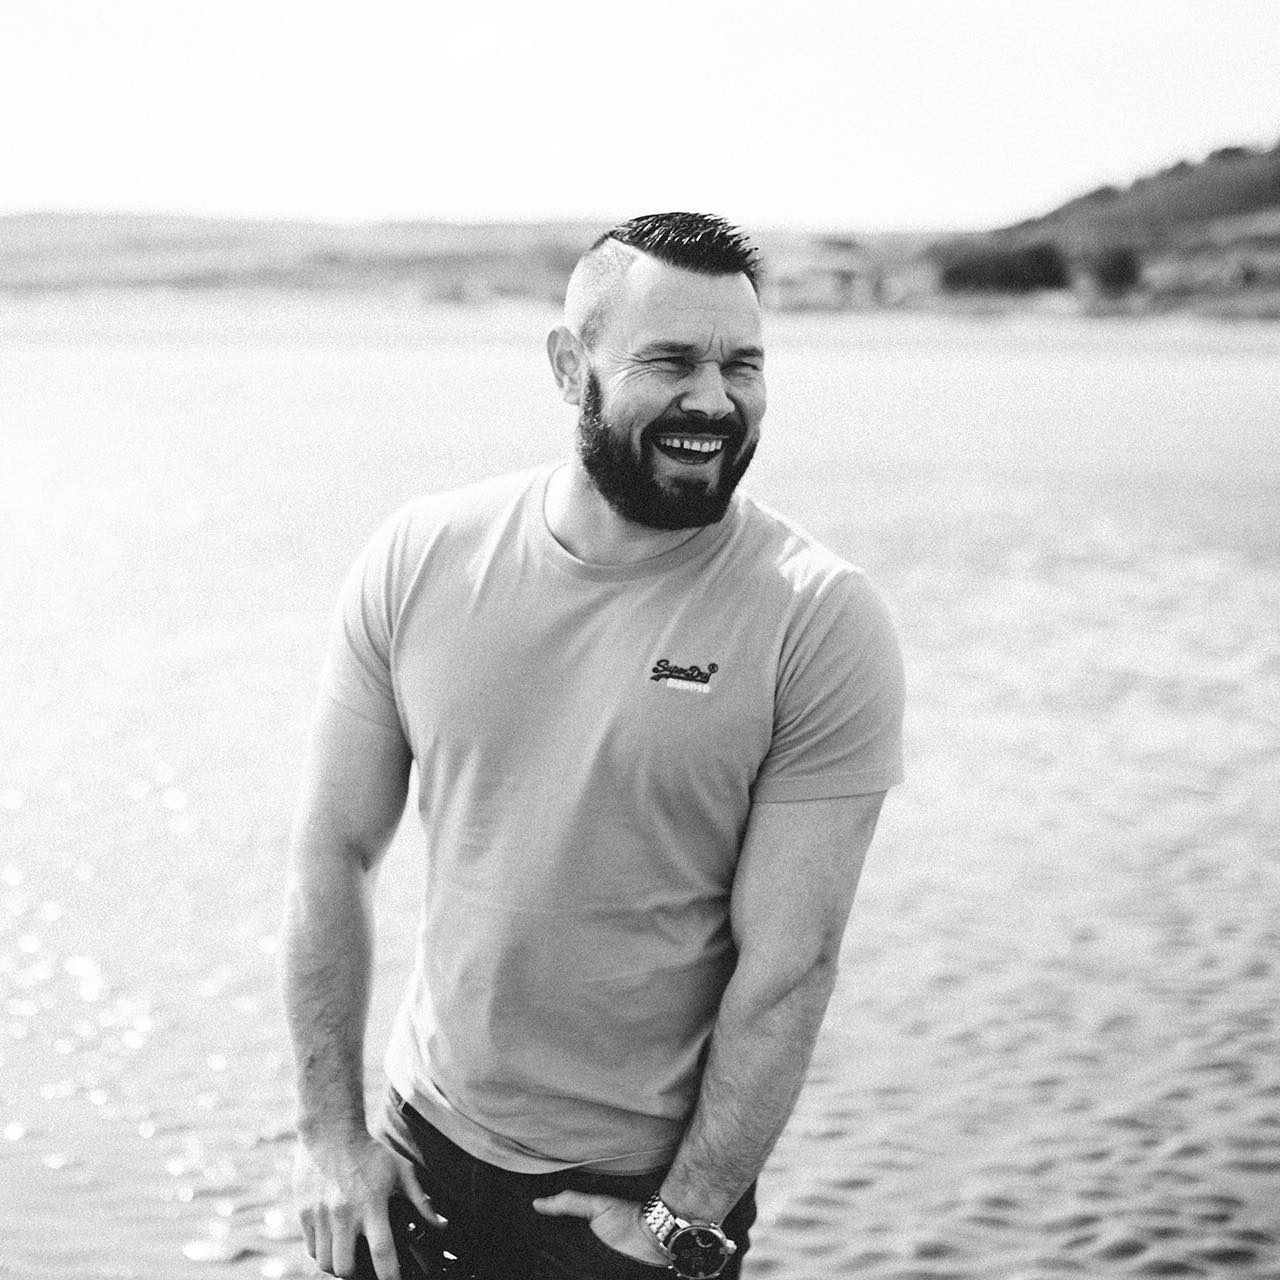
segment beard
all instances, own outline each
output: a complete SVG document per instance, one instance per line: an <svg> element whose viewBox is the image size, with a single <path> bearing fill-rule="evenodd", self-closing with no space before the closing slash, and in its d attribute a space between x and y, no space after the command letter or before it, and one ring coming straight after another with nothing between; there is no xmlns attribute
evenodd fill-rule
<svg viewBox="0 0 1280 1280"><path fill-rule="evenodd" d="M633 523L654 529L673 530L696 528L719 522L727 511L732 495L750 464L756 448L755 442L747 443L745 427L737 415L714 421L715 433L726 435L715 480L692 476L661 483L658 478L654 442L659 435L705 434L709 421L670 414L647 425L640 434L638 451L626 433L612 429L603 416L601 390L595 371L589 369L581 401L577 432L577 451L584 467L595 487L617 513Z"/></svg>

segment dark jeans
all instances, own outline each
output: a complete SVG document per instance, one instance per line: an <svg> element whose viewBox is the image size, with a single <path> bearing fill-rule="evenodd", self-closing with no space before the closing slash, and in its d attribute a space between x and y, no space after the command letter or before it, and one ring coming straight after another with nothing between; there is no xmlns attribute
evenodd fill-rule
<svg viewBox="0 0 1280 1280"><path fill-rule="evenodd" d="M607 1174L579 1168L539 1175L513 1173L477 1159L455 1145L391 1090L383 1137L415 1163L420 1184L449 1225L441 1231L426 1228L424 1244L414 1248L420 1276L456 1280L654 1280L672 1275L668 1268L639 1262L608 1247L594 1234L586 1218L541 1216L532 1206L533 1199L571 1190L642 1202L660 1187L666 1169L633 1175ZM756 1213L753 1186L725 1219L724 1229L739 1249L721 1274L724 1280L737 1280ZM366 1250L361 1249L361 1278L374 1279ZM407 1252L404 1241L398 1241L402 1259Z"/></svg>

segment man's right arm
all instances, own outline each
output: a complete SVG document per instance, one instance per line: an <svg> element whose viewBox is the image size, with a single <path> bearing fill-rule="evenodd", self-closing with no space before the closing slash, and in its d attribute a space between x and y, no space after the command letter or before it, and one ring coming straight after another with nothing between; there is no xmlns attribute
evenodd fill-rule
<svg viewBox="0 0 1280 1280"><path fill-rule="evenodd" d="M399 1280L385 1205L391 1194L402 1188L429 1222L441 1222L422 1195L409 1163L370 1137L365 1120L363 1069L364 1037L372 975L373 939L372 892L377 866L393 836L404 807L412 756L400 729L373 723L323 696L318 707L292 836L284 934L285 1003L297 1069L299 1149L294 1189L309 1251L322 1269L340 1276L354 1275L356 1238L366 1236L380 1280Z"/></svg>

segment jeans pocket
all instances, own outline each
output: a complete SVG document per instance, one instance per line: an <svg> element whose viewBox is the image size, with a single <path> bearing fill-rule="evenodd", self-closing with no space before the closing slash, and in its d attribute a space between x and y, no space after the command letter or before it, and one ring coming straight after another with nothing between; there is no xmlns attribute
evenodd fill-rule
<svg viewBox="0 0 1280 1280"><path fill-rule="evenodd" d="M399 1195L392 1198L390 1207L391 1223L399 1257L402 1280L442 1280L446 1277L456 1277L460 1280L472 1280L471 1268L461 1255L464 1249L451 1225L442 1229L426 1224L407 1199Z"/></svg>
<svg viewBox="0 0 1280 1280"><path fill-rule="evenodd" d="M651 1280L671 1274L670 1269L662 1264L648 1264L613 1249L595 1234L587 1220L573 1216L546 1220L546 1230L540 1232L537 1266L532 1280Z"/></svg>
<svg viewBox="0 0 1280 1280"><path fill-rule="evenodd" d="M671 1268L666 1264L648 1262L636 1259L613 1248L598 1236L587 1221L581 1219L585 1228L585 1235L588 1246L603 1265L612 1268L602 1273L602 1280L650 1280L654 1277L671 1274Z"/></svg>

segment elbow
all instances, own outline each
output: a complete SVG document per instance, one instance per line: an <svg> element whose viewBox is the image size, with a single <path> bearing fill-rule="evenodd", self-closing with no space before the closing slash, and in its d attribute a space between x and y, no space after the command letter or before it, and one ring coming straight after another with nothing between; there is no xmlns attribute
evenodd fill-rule
<svg viewBox="0 0 1280 1280"><path fill-rule="evenodd" d="M296 847L287 878L283 898L283 927L286 938L332 929L354 915L367 916L371 909L376 863L369 864L360 847L350 843L317 842Z"/></svg>
<svg viewBox="0 0 1280 1280"><path fill-rule="evenodd" d="M741 955L733 981L743 1008L754 1021L779 1009L801 1007L825 1010L838 976L838 948L834 951L825 948L811 957L766 958Z"/></svg>

